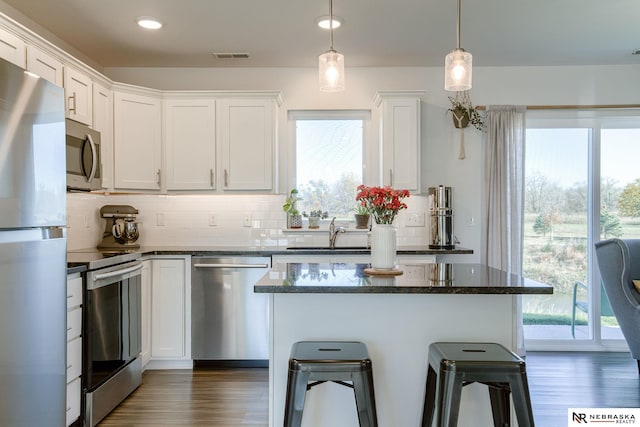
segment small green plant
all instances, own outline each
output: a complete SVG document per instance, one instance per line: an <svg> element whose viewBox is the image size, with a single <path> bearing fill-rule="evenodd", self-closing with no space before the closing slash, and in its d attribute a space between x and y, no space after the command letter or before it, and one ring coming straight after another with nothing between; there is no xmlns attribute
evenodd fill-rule
<svg viewBox="0 0 640 427"><path fill-rule="evenodd" d="M308 213L303 211L302 214L305 217L317 217L315 218L325 219L329 217L328 212L319 210L313 210Z"/></svg>
<svg viewBox="0 0 640 427"><path fill-rule="evenodd" d="M456 127L464 127L463 122L465 119L477 129L481 131L485 129L485 124L484 119L473 105L470 99L468 91L457 91L455 97L448 96L450 103L451 101L451 106L447 111L451 112L454 116L454 120L457 120L457 124Z"/></svg>
<svg viewBox="0 0 640 427"><path fill-rule="evenodd" d="M294 188L290 192L289 196L285 200L285 202L282 207L283 211L284 211L291 215L298 215L300 214L298 210L296 205L298 201L302 200L298 195L298 190Z"/></svg>
<svg viewBox="0 0 640 427"><path fill-rule="evenodd" d="M370 214L369 209L365 206L361 204L359 204L352 210L354 211L356 215L368 215Z"/></svg>

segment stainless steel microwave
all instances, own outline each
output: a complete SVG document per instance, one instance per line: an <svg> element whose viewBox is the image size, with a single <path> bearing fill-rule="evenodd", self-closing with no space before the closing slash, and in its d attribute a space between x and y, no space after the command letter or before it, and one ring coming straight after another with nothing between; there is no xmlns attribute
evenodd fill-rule
<svg viewBox="0 0 640 427"><path fill-rule="evenodd" d="M66 122L66 167L67 189L72 190L89 191L102 189L101 159L100 150L100 133L83 124L67 119Z"/></svg>

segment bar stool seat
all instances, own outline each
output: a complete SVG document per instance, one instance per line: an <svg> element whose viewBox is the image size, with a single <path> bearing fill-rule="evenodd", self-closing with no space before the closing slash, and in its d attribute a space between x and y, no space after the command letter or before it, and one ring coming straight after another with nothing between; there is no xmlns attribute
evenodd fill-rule
<svg viewBox="0 0 640 427"><path fill-rule="evenodd" d="M534 427L534 422L527 382L525 361L500 344L494 343L464 343L439 342L430 344L428 358L429 364L422 421L422 427L431 427L434 414L437 410L437 427L453 427L457 425L462 387L475 382L489 386L490 397L494 426L499 427L510 426L510 404L509 393L511 393L519 427Z"/></svg>
<svg viewBox="0 0 640 427"><path fill-rule="evenodd" d="M302 341L293 344L289 361L287 388L285 405L284 426L301 426L303 408L307 390L322 383L329 381L352 388L354 392L360 427L377 427L377 419L373 381L372 365L366 345L360 342L330 341Z"/></svg>

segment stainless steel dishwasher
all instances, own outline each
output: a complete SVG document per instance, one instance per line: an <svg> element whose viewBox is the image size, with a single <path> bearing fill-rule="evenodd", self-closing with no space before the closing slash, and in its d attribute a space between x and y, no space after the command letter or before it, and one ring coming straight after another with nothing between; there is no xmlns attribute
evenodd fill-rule
<svg viewBox="0 0 640 427"><path fill-rule="evenodd" d="M233 257L217 257L197 256L192 258L192 357L196 365L261 366L268 366L269 350L269 294L254 294L254 284L270 269L270 258L253 256Z"/></svg>

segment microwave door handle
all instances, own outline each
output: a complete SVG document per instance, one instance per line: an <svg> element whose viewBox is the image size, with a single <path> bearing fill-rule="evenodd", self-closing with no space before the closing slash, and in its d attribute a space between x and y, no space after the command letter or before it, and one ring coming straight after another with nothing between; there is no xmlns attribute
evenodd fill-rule
<svg viewBox="0 0 640 427"><path fill-rule="evenodd" d="M87 178L89 183L91 183L94 179L97 168L98 158L97 153L96 146L92 139L91 135L87 134L86 137L86 141L88 141L90 145L92 156L92 164L91 171L88 178Z"/></svg>

